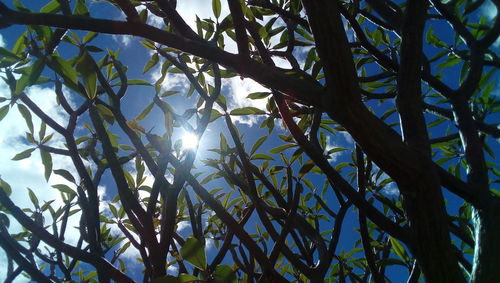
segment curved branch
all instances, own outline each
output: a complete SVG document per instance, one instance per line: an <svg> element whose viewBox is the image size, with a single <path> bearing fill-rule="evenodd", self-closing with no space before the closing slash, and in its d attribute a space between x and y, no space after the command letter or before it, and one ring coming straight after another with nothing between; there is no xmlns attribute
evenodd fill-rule
<svg viewBox="0 0 500 283"><path fill-rule="evenodd" d="M0 188L0 202L12 215L19 223L33 233L35 236L55 249L63 252L74 258L91 264L94 266L100 266L102 270L108 273L111 278L119 282L133 283L134 281L117 269L105 259L67 244L63 242L48 232L41 226L37 224L30 218L18 207L10 199L6 194L2 188Z"/></svg>

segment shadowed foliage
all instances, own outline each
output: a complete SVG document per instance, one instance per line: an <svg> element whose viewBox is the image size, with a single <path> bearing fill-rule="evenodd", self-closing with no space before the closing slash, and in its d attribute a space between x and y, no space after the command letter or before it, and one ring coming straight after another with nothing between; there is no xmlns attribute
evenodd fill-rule
<svg viewBox="0 0 500 283"><path fill-rule="evenodd" d="M318 282L494 282L500 278L500 230L496 216L500 214L497 167L499 102L497 88L499 20L483 15L485 7L500 7L500 2L479 0L412 0L402 1L380 0L224 0L202 1L212 8L212 17L189 22L179 0L48 0L36 2L16 0L11 4L0 3L0 25L6 31L23 28L11 48L0 48L0 73L9 90L0 101L0 120L9 118L9 111L19 111L26 122L25 150L12 158L20 161L39 151L45 178L60 195L57 200L44 200L39 190L28 190L31 206L21 207L9 197L20 189L8 184L9 176L2 176L0 194L0 245L7 256L7 283L23 275L37 282L62 282L74 280L85 282ZM67 120L61 122L48 114L34 100L33 85L54 90L54 100ZM235 108L236 92L230 84L247 78L267 90L251 93ZM123 58L111 36L130 36L138 58ZM180 137L184 131L200 139L200 146L183 147ZM172 76L188 82L186 88L170 85ZM79 239L66 239L70 229L78 229ZM66 160L73 165L63 169L55 160ZM106 200L99 195L100 186L106 186ZM252 128L239 122L243 118L254 122ZM53 183L52 175L64 183Z"/></svg>

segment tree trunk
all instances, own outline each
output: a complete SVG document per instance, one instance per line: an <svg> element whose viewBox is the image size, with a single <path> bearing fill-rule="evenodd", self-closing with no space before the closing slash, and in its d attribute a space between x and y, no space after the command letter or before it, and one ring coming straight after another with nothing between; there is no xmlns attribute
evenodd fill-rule
<svg viewBox="0 0 500 283"><path fill-rule="evenodd" d="M324 65L326 88L329 95L324 98L325 109L329 116L344 126L369 157L383 170L397 182L403 194L406 212L410 227L411 240L409 244L428 282L443 283L465 282L464 276L458 265L458 261L451 243L448 228L447 216L439 180L430 156L430 150L418 150L420 143L410 145L401 141L401 136L368 111L361 101L355 68L343 25L336 1L316 0L303 0L311 28L315 37L317 50ZM420 97L420 79L414 89L414 96ZM414 124L404 122L409 128L410 133ZM410 76L409 82L402 82L403 86L412 82L414 78ZM417 64L415 68L418 72L421 66ZM425 120L422 132L425 134ZM411 73L413 68L406 71ZM414 117L406 119L411 121ZM424 141L424 146L429 144Z"/></svg>
<svg viewBox="0 0 500 283"><path fill-rule="evenodd" d="M500 198L494 197L488 201L484 208L473 208L473 223L475 227L475 249L471 282L476 283L481 283L498 282L500 279L500 222L498 218L500 214Z"/></svg>
<svg viewBox="0 0 500 283"><path fill-rule="evenodd" d="M439 184L435 182L436 179L432 172L424 172L424 174L414 179L412 183L403 184L399 186L407 188L402 189L405 212L409 223L410 231L410 247L424 275L427 282L432 282L441 283L448 282L452 283L459 282L465 282L464 275L459 267L456 255L452 246L448 230L448 219L444 203L444 199Z"/></svg>

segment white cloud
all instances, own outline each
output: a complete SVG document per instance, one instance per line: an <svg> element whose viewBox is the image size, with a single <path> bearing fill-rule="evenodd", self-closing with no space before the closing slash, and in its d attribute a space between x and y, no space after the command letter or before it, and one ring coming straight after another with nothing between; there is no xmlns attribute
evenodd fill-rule
<svg viewBox="0 0 500 283"><path fill-rule="evenodd" d="M120 43L125 47L129 46L133 38L133 36L129 35L112 35L112 38L119 43Z"/></svg>
<svg viewBox="0 0 500 283"><path fill-rule="evenodd" d="M487 20L492 21L497 16L497 12L498 12L496 7L491 0L488 0L484 2L480 9L481 13L485 15L487 19Z"/></svg>
<svg viewBox="0 0 500 283"><path fill-rule="evenodd" d="M399 196L400 192L397 184L393 181L384 186L384 188L380 191L387 196L391 197L395 197ZM375 183L379 183L385 180L390 177L385 173L384 171L376 181L374 177L373 179L374 184ZM377 172L382 169L380 169L374 162L373 164L373 168L372 172Z"/></svg>
<svg viewBox="0 0 500 283"><path fill-rule="evenodd" d="M180 74L167 72L167 73L161 85L163 91L169 90L173 90L175 88L179 88L187 90L190 86L189 80L186 78L184 74ZM153 83L157 81L162 75L161 72L163 61L162 59L152 70L151 74L151 78Z"/></svg>
<svg viewBox="0 0 500 283"><path fill-rule="evenodd" d="M0 47L5 47L6 45L6 44L2 35L1 33L0 36Z"/></svg>
<svg viewBox="0 0 500 283"><path fill-rule="evenodd" d="M337 141L333 141L333 137L332 135L328 135L326 139L326 144L325 153L335 148L337 148L342 147L340 143ZM331 163L333 163L337 161L340 156L344 153L346 152L342 151L340 152L335 152L331 154L330 153L330 158L327 160Z"/></svg>
<svg viewBox="0 0 500 283"><path fill-rule="evenodd" d="M399 196L400 192L398 187L397 186L395 182L392 182L384 187L383 192L385 194L389 196L393 196L395 197Z"/></svg>
<svg viewBox="0 0 500 283"><path fill-rule="evenodd" d="M235 77L230 79L223 81L224 86L226 86L228 90L228 93L224 93L228 99L228 106L229 110L246 107L255 107L260 109L265 110L267 102L267 99L260 99L254 100L246 98L250 93L257 92L265 92L270 90L252 80L245 78ZM258 116L232 116L233 121L241 123L251 125L255 124L259 120Z"/></svg>
<svg viewBox="0 0 500 283"><path fill-rule="evenodd" d="M346 146L352 146L354 145L354 141L351 135L346 131L341 131L340 133L342 136L344 140Z"/></svg>
<svg viewBox="0 0 500 283"><path fill-rule="evenodd" d="M210 18L213 20L215 20L212 9L211 1L201 0L194 0L190 1L177 1L177 10L181 16L185 19L186 23L194 30L196 31L196 15L201 19L206 19ZM229 12L228 6L226 1L221 1L221 15L219 20L222 20Z"/></svg>
<svg viewBox="0 0 500 283"><path fill-rule="evenodd" d="M496 16L497 18L498 12L497 7L495 6L491 0L487 0L481 5L480 12L482 14L486 17L487 21L491 23L492 24L495 19ZM493 43L493 47L496 49L500 48L500 38Z"/></svg>
<svg viewBox="0 0 500 283"><path fill-rule="evenodd" d="M33 208L26 188L30 187L38 198L41 206L47 201L55 200L51 205L57 210L63 203L59 191L50 186L54 184L68 184L67 180L53 173L47 183L44 177L44 170L38 150L35 150L30 158L19 161L11 161L16 154L34 146L25 140L25 134L28 130L22 115L18 112L17 105L10 108L8 115L0 123L0 174L3 179L11 185L13 191L11 197L12 201L22 208ZM38 86L27 89L27 95L47 114L61 125L65 125L67 117L56 103L55 95L51 89ZM79 217L77 213L69 219L66 235L66 243L74 244L79 239L79 231L72 227L78 226ZM53 169L59 169L63 168L72 172L74 176L77 176L71 161L68 157L53 155ZM64 139L56 133L48 144L55 147L64 148ZM0 79L0 97L10 98L8 87L4 81ZM22 230L21 226L11 218L10 233L16 233ZM34 135L37 137L41 122L33 113ZM50 225L52 220L50 214L44 212L45 225ZM6 257L0 248L0 264L6 265ZM6 269L0 269L0 280L6 276ZM26 282L27 279L19 275L15 282ZM47 135L54 132L47 127ZM11 101L5 101L1 106L5 105Z"/></svg>

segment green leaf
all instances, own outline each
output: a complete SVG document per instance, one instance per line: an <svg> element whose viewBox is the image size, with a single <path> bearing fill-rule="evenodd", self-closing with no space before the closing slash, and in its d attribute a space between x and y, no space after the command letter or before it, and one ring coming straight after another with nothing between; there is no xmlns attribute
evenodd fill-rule
<svg viewBox="0 0 500 283"><path fill-rule="evenodd" d="M54 173L61 176L67 180L72 183L76 183L74 178L72 174L68 171L63 169L56 169L58 170L54 170Z"/></svg>
<svg viewBox="0 0 500 283"><path fill-rule="evenodd" d="M398 240L392 237L389 237L389 238L395 254L399 256L404 262L409 262L410 260L409 256L407 255L406 251L403 246L402 246Z"/></svg>
<svg viewBox="0 0 500 283"><path fill-rule="evenodd" d="M92 31L90 32L89 32L83 37L82 42L83 43L85 44L90 42L91 41L96 37L98 36L98 33Z"/></svg>
<svg viewBox="0 0 500 283"><path fill-rule="evenodd" d="M10 220L8 216L3 213L0 213L0 225L2 225L4 227L9 228L10 226Z"/></svg>
<svg viewBox="0 0 500 283"><path fill-rule="evenodd" d="M439 118L431 122L427 125L427 128L435 127L436 126L448 120L445 118Z"/></svg>
<svg viewBox="0 0 500 283"><path fill-rule="evenodd" d="M159 96L164 97L166 97L174 95L180 93L180 91L166 91Z"/></svg>
<svg viewBox="0 0 500 283"><path fill-rule="evenodd" d="M464 61L462 59L458 57L450 56L447 60L439 64L438 64L436 68L441 69L448 68L446 67L451 67Z"/></svg>
<svg viewBox="0 0 500 283"><path fill-rule="evenodd" d="M152 102L144 108L144 110L133 120L139 121L143 120L150 112L152 109L154 105L154 103Z"/></svg>
<svg viewBox="0 0 500 283"><path fill-rule="evenodd" d="M398 259L392 258L384 258L379 261L379 262L381 266L397 265L401 265L407 267L405 263L402 261Z"/></svg>
<svg viewBox="0 0 500 283"><path fill-rule="evenodd" d="M45 59L39 59L33 64L32 64L28 70L28 72L23 74L16 84L15 94L19 94L24 91L25 88L32 85L36 83L45 65Z"/></svg>
<svg viewBox="0 0 500 283"><path fill-rule="evenodd" d="M217 265L215 270L212 275L213 275L213 282L220 283L230 283L237 282L237 279L235 271L229 266L220 264L221 265Z"/></svg>
<svg viewBox="0 0 500 283"><path fill-rule="evenodd" d="M203 244L195 238L188 238L184 244L181 249L181 256L190 263L201 270L206 270L206 261L205 248Z"/></svg>
<svg viewBox="0 0 500 283"><path fill-rule="evenodd" d="M227 103L226 99L224 95L218 95L216 101L221 108L225 111L227 111Z"/></svg>
<svg viewBox="0 0 500 283"><path fill-rule="evenodd" d="M212 0L212 9L215 17L218 18L220 17L221 11L221 4L220 0Z"/></svg>
<svg viewBox="0 0 500 283"><path fill-rule="evenodd" d="M68 186L63 184L55 184L57 185L52 185L52 187L58 189L60 192L69 194L70 195L76 195L76 192Z"/></svg>
<svg viewBox="0 0 500 283"><path fill-rule="evenodd" d="M52 0L40 9L40 12L43 13L56 13L60 11L60 5L58 0Z"/></svg>
<svg viewBox="0 0 500 283"><path fill-rule="evenodd" d="M144 80L140 79L132 79L127 81L128 85L141 85L150 86L152 85L148 82Z"/></svg>
<svg viewBox="0 0 500 283"><path fill-rule="evenodd" d="M37 149L35 148L31 148L15 155L12 159L12 160L16 160L15 161L24 159L30 157L32 152Z"/></svg>
<svg viewBox="0 0 500 283"><path fill-rule="evenodd" d="M140 11L139 15L139 19L141 23L147 23L148 15L148 9L143 9L145 10Z"/></svg>
<svg viewBox="0 0 500 283"><path fill-rule="evenodd" d="M165 275L167 276L163 276L155 278L150 282L152 283L183 283L179 278L169 275Z"/></svg>
<svg viewBox="0 0 500 283"><path fill-rule="evenodd" d="M4 68L9 67L13 65L17 62L19 61L19 59L15 59L6 57L1 57L0 55L0 68Z"/></svg>
<svg viewBox="0 0 500 283"><path fill-rule="evenodd" d="M30 10L26 9L23 3L18 0L13 0L13 5L21 11L30 12Z"/></svg>
<svg viewBox="0 0 500 283"><path fill-rule="evenodd" d="M144 67L143 72L144 73L145 73L151 69L153 67L159 62L159 57L158 53L154 53L151 58L146 64Z"/></svg>
<svg viewBox="0 0 500 283"><path fill-rule="evenodd" d="M328 151L328 154L330 154L343 151L348 150L345 148L340 147L336 147L331 149Z"/></svg>
<svg viewBox="0 0 500 283"><path fill-rule="evenodd" d="M96 46L92 45L87 45L86 47L85 45L85 50L86 50L90 52L103 52L104 50Z"/></svg>
<svg viewBox="0 0 500 283"><path fill-rule="evenodd" d="M26 32L25 32L17 38L16 42L15 42L13 47L12 50L13 53L18 55L25 51L26 45L26 43L25 43L27 39L26 36Z"/></svg>
<svg viewBox="0 0 500 283"><path fill-rule="evenodd" d="M0 186L4 191L7 195L8 196L10 196L12 192L11 186L1 178L0 179Z"/></svg>
<svg viewBox="0 0 500 283"><path fill-rule="evenodd" d="M2 121L8 113L10 109L10 106L8 105L6 105L0 108L0 121Z"/></svg>
<svg viewBox="0 0 500 283"><path fill-rule="evenodd" d="M43 121L42 120L39 132L39 140L43 140L45 136L46 132L46 123Z"/></svg>
<svg viewBox="0 0 500 283"><path fill-rule="evenodd" d="M252 99L262 99L267 97L272 93L268 92L256 92L252 93L251 92L248 96L247 94L247 98Z"/></svg>
<svg viewBox="0 0 500 283"><path fill-rule="evenodd" d="M97 104L96 108L101 117L106 121L111 124L113 124L115 119L114 116L113 112L110 110L105 106L101 104Z"/></svg>
<svg viewBox="0 0 500 283"><path fill-rule="evenodd" d="M51 140L54 135L54 133L51 133L51 134L47 136L40 141L41 144L44 144Z"/></svg>
<svg viewBox="0 0 500 283"><path fill-rule="evenodd" d="M30 188L26 188L28 189L29 197L31 201L38 210L39 207L39 201L37 197L34 193Z"/></svg>
<svg viewBox="0 0 500 283"><path fill-rule="evenodd" d="M64 81L75 89L78 83L77 73L75 69L69 62L56 55L52 55L52 66L54 69L58 74L66 80Z"/></svg>
<svg viewBox="0 0 500 283"><path fill-rule="evenodd" d="M40 150L40 153L43 165L44 165L44 174L46 181L48 181L52 172L52 166L53 166L51 154L50 153L43 150Z"/></svg>
<svg viewBox="0 0 500 283"><path fill-rule="evenodd" d="M154 42L148 41L141 41L140 43L147 48L151 50L156 50L156 48L154 44Z"/></svg>
<svg viewBox="0 0 500 283"><path fill-rule="evenodd" d="M200 279L197 277L193 275L184 273L180 273L178 277L178 280L183 283L200 282Z"/></svg>
<svg viewBox="0 0 500 283"><path fill-rule="evenodd" d="M0 47L0 57L6 57L14 59L20 60L20 59L17 55L6 49L2 47Z"/></svg>
<svg viewBox="0 0 500 283"><path fill-rule="evenodd" d="M254 143L254 146L253 144L252 148L250 152L250 155L252 155L263 143L267 140L268 136L264 136L260 138Z"/></svg>
<svg viewBox="0 0 500 283"><path fill-rule="evenodd" d="M434 32L431 25L426 35L426 39L427 43L431 44L439 48L447 47L446 46L446 44L439 39L434 33Z"/></svg>
<svg viewBox="0 0 500 283"><path fill-rule="evenodd" d="M112 213L115 218L118 218L118 211L114 205L110 203L108 203L108 206Z"/></svg>
<svg viewBox="0 0 500 283"><path fill-rule="evenodd" d="M306 57L306 60L304 66L304 70L306 70L310 69L312 65L316 58L316 52L315 48L311 48L308 53Z"/></svg>
<svg viewBox="0 0 500 283"><path fill-rule="evenodd" d="M80 57L77 63L76 68L81 75L83 79L83 83L88 99L94 99L96 95L97 89L97 74L94 69L95 63L92 57L85 51Z"/></svg>
<svg viewBox="0 0 500 283"><path fill-rule="evenodd" d="M305 163L304 163L299 171L299 179L300 179L312 169L315 165L315 163L311 160L310 160Z"/></svg>
<svg viewBox="0 0 500 283"><path fill-rule="evenodd" d="M285 144L274 148L270 150L269 149L269 153L276 154L281 152L289 148L295 147L297 145L293 144Z"/></svg>
<svg viewBox="0 0 500 283"><path fill-rule="evenodd" d="M212 109L211 112L210 120L209 121L210 123L216 120L223 115L218 111L216 109Z"/></svg>
<svg viewBox="0 0 500 283"><path fill-rule="evenodd" d="M25 120L31 134L33 134L34 128L32 120L32 116L29 110L26 106L22 104L18 104L18 109L21 114Z"/></svg>
<svg viewBox="0 0 500 283"><path fill-rule="evenodd" d="M121 248L120 247L119 254L123 254L131 245L131 242L129 242L125 243Z"/></svg>
<svg viewBox="0 0 500 283"><path fill-rule="evenodd" d="M73 12L74 15L89 16L89 12L87 7L85 4L85 0L77 0L75 8Z"/></svg>
<svg viewBox="0 0 500 283"><path fill-rule="evenodd" d="M265 154L256 154L251 157L251 160L255 160L259 159L264 160L273 160L275 159L270 156Z"/></svg>
<svg viewBox="0 0 500 283"><path fill-rule="evenodd" d="M234 116L243 115L250 115L255 114L257 115L266 114L266 112L257 108L253 107L243 107L245 108L240 108L232 110L230 113L230 115L236 115Z"/></svg>

